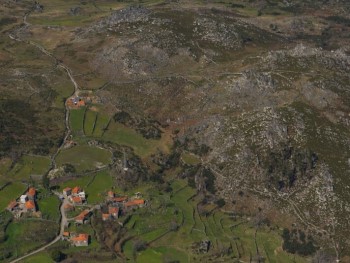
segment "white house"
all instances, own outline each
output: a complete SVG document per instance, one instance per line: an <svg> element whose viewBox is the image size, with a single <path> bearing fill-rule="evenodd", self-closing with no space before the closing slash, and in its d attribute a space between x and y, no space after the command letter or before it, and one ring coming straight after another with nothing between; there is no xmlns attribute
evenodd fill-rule
<svg viewBox="0 0 350 263"><path fill-rule="evenodd" d="M85 199L86 197L86 195L84 191L82 191L77 194L80 198Z"/></svg>
<svg viewBox="0 0 350 263"><path fill-rule="evenodd" d="M26 202L28 199L27 195L21 195L20 200L20 201L22 204L26 203Z"/></svg>

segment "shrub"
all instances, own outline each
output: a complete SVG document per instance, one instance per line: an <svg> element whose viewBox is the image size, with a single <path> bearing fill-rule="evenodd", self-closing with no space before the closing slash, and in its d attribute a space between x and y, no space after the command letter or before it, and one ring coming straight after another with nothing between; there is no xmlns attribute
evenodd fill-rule
<svg viewBox="0 0 350 263"><path fill-rule="evenodd" d="M223 207L226 203L224 199L222 198L221 198L217 200L216 203L219 207Z"/></svg>
<svg viewBox="0 0 350 263"><path fill-rule="evenodd" d="M290 253L296 254L295 253L299 254L303 256L306 256L314 254L316 252L317 248L314 244L313 238L310 236L306 237L305 233L303 231L294 229L291 231L288 229L284 229L283 232L282 237L284 241L283 244L283 249Z"/></svg>
<svg viewBox="0 0 350 263"><path fill-rule="evenodd" d="M50 254L51 257L53 261L58 262L60 262L65 259L65 255L59 250L53 250Z"/></svg>

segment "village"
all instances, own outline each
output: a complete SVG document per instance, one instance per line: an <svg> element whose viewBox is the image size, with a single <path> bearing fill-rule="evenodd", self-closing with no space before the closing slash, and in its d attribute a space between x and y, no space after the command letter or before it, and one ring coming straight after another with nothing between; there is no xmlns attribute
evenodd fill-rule
<svg viewBox="0 0 350 263"><path fill-rule="evenodd" d="M137 193L132 197L118 195L112 191L105 192L105 199L102 203L95 205L88 205L87 195L81 187L77 186L72 188L70 187L65 187L61 193L55 191L55 195L62 201L61 206L61 224L63 231L60 235L62 240L68 241L71 245L76 247L89 246L90 242L90 235L86 233L80 233L70 232L68 229L71 223L78 225L88 224L94 210L98 210L100 212L102 221L114 221L122 226L122 223L118 221L119 217L123 216L135 209L146 206L146 201L140 197L142 197L141 193ZM19 220L22 217L27 216L25 217L41 218L41 213L36 201L38 191L33 187L28 187L28 190L16 200L11 201L7 206L7 210L13 214L15 219ZM84 209L77 215L68 219L67 214L76 210L78 211Z"/></svg>

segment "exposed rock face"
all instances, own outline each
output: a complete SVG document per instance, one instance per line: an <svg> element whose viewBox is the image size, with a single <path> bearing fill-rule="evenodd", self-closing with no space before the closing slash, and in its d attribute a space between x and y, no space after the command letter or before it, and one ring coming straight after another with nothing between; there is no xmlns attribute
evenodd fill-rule
<svg viewBox="0 0 350 263"><path fill-rule="evenodd" d="M127 7L127 8L115 11L108 17L104 20L102 22L103 25L109 26L113 26L122 23L131 23L142 22L146 22L149 20L149 16L151 12L150 10L143 7Z"/></svg>

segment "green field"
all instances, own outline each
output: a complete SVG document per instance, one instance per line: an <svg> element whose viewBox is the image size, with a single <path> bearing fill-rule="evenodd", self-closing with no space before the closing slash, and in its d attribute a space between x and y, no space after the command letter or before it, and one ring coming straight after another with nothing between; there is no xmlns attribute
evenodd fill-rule
<svg viewBox="0 0 350 263"><path fill-rule="evenodd" d="M125 145L133 148L136 154L142 157L147 156L155 152L161 145L162 141L160 140L145 139L142 135L138 133L134 130L123 125L111 122L107 130L102 138L104 140L113 142L121 145Z"/></svg>
<svg viewBox="0 0 350 263"><path fill-rule="evenodd" d="M200 163L201 163L201 161L199 157L191 153L183 153L181 156L182 161L186 164L191 165L196 165Z"/></svg>
<svg viewBox="0 0 350 263"><path fill-rule="evenodd" d="M85 112L84 129L84 134L87 136L91 136L93 134L94 130L95 121L97 116L97 113L94 111L88 110Z"/></svg>
<svg viewBox="0 0 350 263"><path fill-rule="evenodd" d="M10 223L6 230L6 235L9 237L6 241L0 244L0 249L5 248L12 253L13 258L18 257L43 245L54 239L58 231L59 225L50 221L36 220L31 220L22 220L18 222L14 222Z"/></svg>
<svg viewBox="0 0 350 263"><path fill-rule="evenodd" d="M155 248L151 248L144 251L138 254L136 262L140 262L140 263L144 262L161 263L166 262L171 260L175 262L177 261L182 263L189 262L189 260L188 255L184 252L183 252L171 247L159 247Z"/></svg>
<svg viewBox="0 0 350 263"><path fill-rule="evenodd" d="M107 126L110 120L110 117L106 115L99 113L98 114L97 120L95 128L93 135L97 137L101 137L103 134L104 130Z"/></svg>
<svg viewBox="0 0 350 263"><path fill-rule="evenodd" d="M21 195L26 191L27 187L28 186L24 184L19 182L13 182L0 191L0 209L2 210L6 208L10 201L17 199Z"/></svg>
<svg viewBox="0 0 350 263"><path fill-rule="evenodd" d="M81 135L83 132L83 126L84 114L86 109L87 108L83 107L79 109L74 109L70 110L70 126L72 130L75 134Z"/></svg>
<svg viewBox="0 0 350 263"><path fill-rule="evenodd" d="M45 174L49 168L50 163L50 159L48 157L24 155L16 165L8 173L11 177L11 178L16 180L29 179L29 176L32 176L33 179L41 179L41 176Z"/></svg>
<svg viewBox="0 0 350 263"><path fill-rule="evenodd" d="M74 87L69 79L68 79L64 81L58 81L52 86L53 90L57 92L57 95L54 102L53 106L57 108L64 109L65 107L65 100L70 96L71 96L74 91ZM65 71L64 74L66 73Z"/></svg>
<svg viewBox="0 0 350 263"><path fill-rule="evenodd" d="M48 196L43 197L45 198L40 199L39 198L37 202L38 208L41 212L44 219L45 218L52 220L58 220L60 215L59 210L60 201L59 200L56 195L50 195Z"/></svg>
<svg viewBox="0 0 350 263"><path fill-rule="evenodd" d="M28 183L35 182L41 182L42 176L46 173L49 168L50 163L50 159L48 157L24 155L10 170L11 161L4 159L0 165L0 180L1 186L7 185L0 192L0 208L1 210L5 209L10 201L18 198L27 189Z"/></svg>
<svg viewBox="0 0 350 263"><path fill-rule="evenodd" d="M41 252L27 258L19 262L24 263L34 263L32 262L39 263L54 263L54 262L48 253L49 252L43 251L45 252Z"/></svg>
<svg viewBox="0 0 350 263"><path fill-rule="evenodd" d="M111 162L111 153L107 150L95 147L91 147L86 145L80 145L69 149L61 151L57 157L56 161L58 165L62 165L67 163L72 164L75 168L77 172L81 172L90 170L94 170L98 168Z"/></svg>

